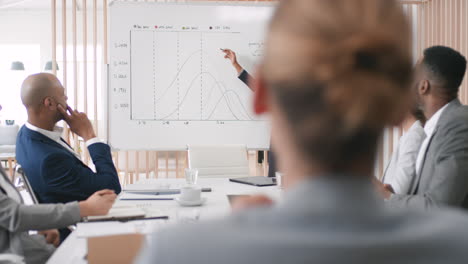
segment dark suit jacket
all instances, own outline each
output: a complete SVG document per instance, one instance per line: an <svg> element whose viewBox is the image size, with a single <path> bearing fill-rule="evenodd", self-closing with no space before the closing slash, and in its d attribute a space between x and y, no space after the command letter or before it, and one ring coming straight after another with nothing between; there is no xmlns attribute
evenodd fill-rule
<svg viewBox="0 0 468 264"><path fill-rule="evenodd" d="M271 147L270 148L270 149L268 157L269 168L268 177L275 177L276 167L276 159L273 151ZM243 70L239 76L238 77L239 79L252 89L251 85L249 81L249 80L253 78L247 71Z"/></svg>
<svg viewBox="0 0 468 264"><path fill-rule="evenodd" d="M109 146L102 143L96 143L89 146L89 152L96 169L96 174L72 153L56 142L38 132L29 129L24 125L18 133L16 149L16 158L18 162L23 168L35 192L40 203L62 203L85 200L96 191L103 189L111 189L118 193L122 190L121 189L116 169L113 163Z"/></svg>
<svg viewBox="0 0 468 264"><path fill-rule="evenodd" d="M435 207L448 206L452 206L468 208L468 106L463 106L457 98L449 104L440 117L429 142L420 172L416 176L410 190L411 195L401 195L395 194L390 198L389 203L398 206L410 206L425 209L431 209Z"/></svg>

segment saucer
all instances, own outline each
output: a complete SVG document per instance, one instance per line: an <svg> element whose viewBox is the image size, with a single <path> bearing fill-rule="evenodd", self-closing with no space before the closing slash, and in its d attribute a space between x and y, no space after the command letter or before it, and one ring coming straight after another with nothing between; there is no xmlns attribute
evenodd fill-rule
<svg viewBox="0 0 468 264"><path fill-rule="evenodd" d="M205 203L206 201L206 197L201 198L201 199L196 201L192 201L180 200L180 198L178 197L174 199L179 205L184 206L199 206Z"/></svg>

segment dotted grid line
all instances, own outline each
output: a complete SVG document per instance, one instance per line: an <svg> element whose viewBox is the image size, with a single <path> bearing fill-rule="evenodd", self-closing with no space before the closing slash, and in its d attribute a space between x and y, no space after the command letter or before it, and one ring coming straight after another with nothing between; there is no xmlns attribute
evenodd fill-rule
<svg viewBox="0 0 468 264"><path fill-rule="evenodd" d="M179 95L180 97L179 90L180 90L179 75L177 75L177 118L179 121L180 117L180 107L179 102L180 100ZM179 71L179 32L177 32L177 71Z"/></svg>
<svg viewBox="0 0 468 264"><path fill-rule="evenodd" d="M201 120L203 120L203 33L200 33L200 94L201 92L200 102L201 116Z"/></svg>
<svg viewBox="0 0 468 264"><path fill-rule="evenodd" d="M156 67L155 50L155 34L156 34L153 30L153 84L154 108L154 119L156 119Z"/></svg>

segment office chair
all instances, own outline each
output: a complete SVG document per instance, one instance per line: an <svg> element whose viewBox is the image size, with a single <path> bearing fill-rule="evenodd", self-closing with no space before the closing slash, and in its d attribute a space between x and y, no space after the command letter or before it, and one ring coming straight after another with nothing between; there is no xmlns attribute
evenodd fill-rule
<svg viewBox="0 0 468 264"><path fill-rule="evenodd" d="M39 202L34 192L25 173L20 164L17 164L14 171L13 182L13 184L20 194L23 200L24 204L29 205L39 204ZM72 231L76 230L76 226L75 225L71 225L67 227L70 231Z"/></svg>
<svg viewBox="0 0 468 264"><path fill-rule="evenodd" d="M188 145L189 168L198 169L198 173L199 177L214 178L232 178L249 176L249 168L247 150L245 145Z"/></svg>

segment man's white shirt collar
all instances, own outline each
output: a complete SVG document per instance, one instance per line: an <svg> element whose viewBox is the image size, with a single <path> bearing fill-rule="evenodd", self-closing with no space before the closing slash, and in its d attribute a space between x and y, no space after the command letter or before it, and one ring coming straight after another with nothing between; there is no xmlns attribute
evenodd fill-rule
<svg viewBox="0 0 468 264"><path fill-rule="evenodd" d="M46 130L35 126L31 124L28 122L26 122L25 126L31 130L38 132L51 139L55 141L57 141L61 140L61 136L63 132L63 128L56 126L55 126L53 131Z"/></svg>
<svg viewBox="0 0 468 264"><path fill-rule="evenodd" d="M51 131L36 127L28 122L26 122L25 126L31 130L32 130L40 133L54 141L59 142L61 145L63 142L61 138L64 129L61 127L55 126L53 131ZM88 147L93 144L97 143L101 143L101 141L96 137L85 142L86 146Z"/></svg>
<svg viewBox="0 0 468 264"><path fill-rule="evenodd" d="M425 131L427 137L430 137L433 133L443 112L451 102L449 102L437 111L426 123L424 127L424 131Z"/></svg>

